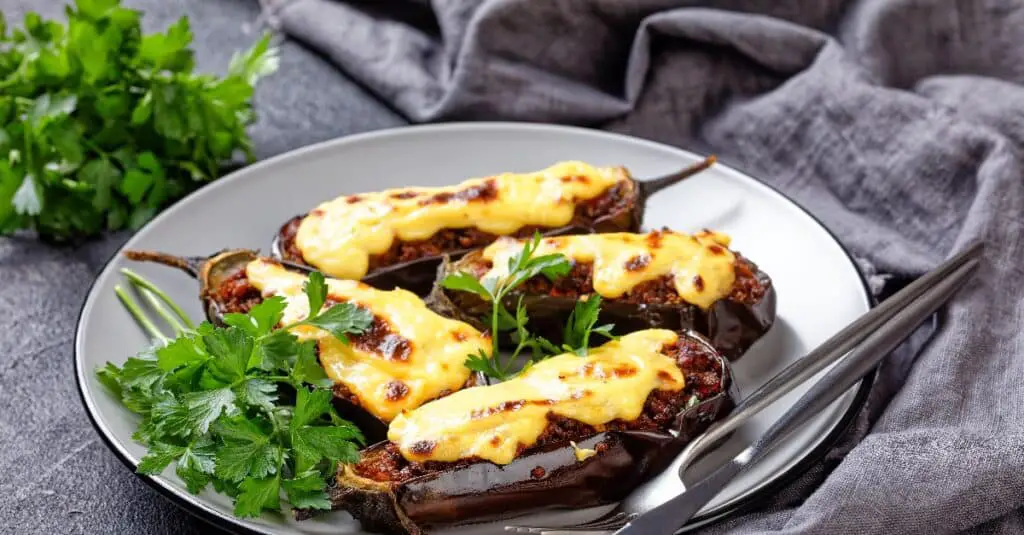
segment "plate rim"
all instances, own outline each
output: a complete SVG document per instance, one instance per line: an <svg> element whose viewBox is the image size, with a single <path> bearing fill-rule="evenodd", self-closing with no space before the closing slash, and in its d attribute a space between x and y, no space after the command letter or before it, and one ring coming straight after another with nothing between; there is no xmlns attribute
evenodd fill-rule
<svg viewBox="0 0 1024 535"><path fill-rule="evenodd" d="M108 449L137 477L172 503L195 517L230 533L272 535L275 531L258 530L242 524L239 519L219 512L204 504L198 496L184 496L158 481L156 477L136 472L137 466L121 448L112 435L98 420L98 410L86 395L85 388L86 375L80 353L83 319L97 282L137 233L169 216L192 198L207 194L210 190L228 186L243 178L246 173L318 152L327 150L336 145L369 141L379 137L387 137L412 131L498 129L554 131L572 134L616 138L624 142L644 144L696 155L700 154L683 148L636 136L577 126L542 123L527 123L503 121L466 121L431 124L404 125L340 136L287 151L245 166L200 187L172 204L135 232L104 261L85 293L76 318L72 353L76 389L90 423ZM798 479L813 465L819 463L841 438L847 435L866 403L877 374L877 367L860 381L852 401L839 420L819 443L789 468L766 484L721 510L694 517L683 529L687 531L719 522L756 508L769 495ZM774 186L730 163L721 162L727 167L775 193L807 216L822 229L846 256L858 277L869 308L875 307L878 303L862 270L849 249L817 216Z"/></svg>

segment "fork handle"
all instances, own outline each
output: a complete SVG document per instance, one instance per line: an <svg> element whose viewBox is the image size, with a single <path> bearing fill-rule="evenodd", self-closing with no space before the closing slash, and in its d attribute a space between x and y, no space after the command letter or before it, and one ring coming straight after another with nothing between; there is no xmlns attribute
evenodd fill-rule
<svg viewBox="0 0 1024 535"><path fill-rule="evenodd" d="M951 258L940 266L906 286L899 294L888 299L844 328L812 351L786 368L744 399L726 418L715 423L706 431L691 441L680 455L680 466L685 468L694 462L700 455L717 445L731 433L767 407L832 364L863 341L867 336L891 320L901 307L925 293L939 281L947 277L970 260L979 256L983 248L983 243L978 242Z"/></svg>
<svg viewBox="0 0 1024 535"><path fill-rule="evenodd" d="M643 514L618 531L615 535L671 535L712 499L737 475L764 456L813 416L821 412L876 366L878 362L912 334L916 327L948 300L963 284L980 263L973 259L961 266L950 276L896 314L890 322L867 337L864 342L831 370L817 383L760 438L731 461L679 495Z"/></svg>

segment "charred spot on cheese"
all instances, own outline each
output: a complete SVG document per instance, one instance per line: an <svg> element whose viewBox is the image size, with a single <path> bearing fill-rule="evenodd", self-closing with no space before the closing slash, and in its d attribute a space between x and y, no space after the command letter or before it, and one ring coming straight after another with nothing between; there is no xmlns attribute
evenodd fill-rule
<svg viewBox="0 0 1024 535"><path fill-rule="evenodd" d="M466 389L399 415L390 425L388 437L408 460L449 462L470 458L478 458L500 464L508 464L524 451L536 444L552 423L596 430L616 421L634 421L643 415L649 396L655 392L679 392L687 383L676 359L662 351L679 341L679 335L669 330L653 329L629 334L592 350L584 358L571 353L550 358L534 365L515 378L497 384ZM434 443L430 453L422 453L418 443Z"/></svg>
<svg viewBox="0 0 1024 535"><path fill-rule="evenodd" d="M460 342L462 342L466 340L466 334L460 331L453 331L452 333L452 337L455 341Z"/></svg>
<svg viewBox="0 0 1024 535"><path fill-rule="evenodd" d="M541 241L535 254L541 255L558 252L573 260L575 264L590 264L593 290L604 298L614 299L622 297L641 284L669 277L677 295L684 301L705 309L731 293L736 279L736 255L723 247L731 241L728 236L707 231L692 235L668 231L656 231L644 235L625 233L592 234L557 237ZM481 278L505 276L509 259L523 249L524 241L510 238L502 238L483 250L482 258L491 263L490 270ZM718 247L722 253L710 253L712 246Z"/></svg>
<svg viewBox="0 0 1024 535"><path fill-rule="evenodd" d="M393 332L390 324L384 319L375 315L369 328L361 334L349 336L353 345L365 351L375 353L389 360L407 361L412 351L412 342L405 338Z"/></svg>
<svg viewBox="0 0 1024 535"><path fill-rule="evenodd" d="M647 245L652 251L661 247L662 239L662 235L663 231L656 230L648 233L645 239Z"/></svg>
<svg viewBox="0 0 1024 535"><path fill-rule="evenodd" d="M387 399L391 401L399 401L405 398L409 392L408 386L404 383L397 380L390 381L387 386Z"/></svg>
<svg viewBox="0 0 1024 535"><path fill-rule="evenodd" d="M410 448L410 452L418 456L427 456L436 449L437 443L433 441L420 441L413 444Z"/></svg>
<svg viewBox="0 0 1024 535"><path fill-rule="evenodd" d="M491 201L497 198L498 194L498 187L495 179L491 178L486 180L481 184L473 185L461 190L454 191L443 191L435 194L428 198L419 201L420 206L426 206L432 204L438 204L447 203L453 201L465 201L469 202L473 201L482 202Z"/></svg>
<svg viewBox="0 0 1024 535"><path fill-rule="evenodd" d="M409 188L341 197L322 204L299 221L293 235L282 245L291 257L296 252L301 260L333 277L359 279L364 277L374 265L373 257L391 253L395 243L425 242L446 229L472 229L491 237L517 235L528 230L559 228L573 221L579 206L610 196L609 202L617 202L625 188L633 187L628 173L621 167L596 167L580 162L563 162L537 172L520 174L507 173L486 178L471 179L454 186L430 188Z"/></svg>
<svg viewBox="0 0 1024 535"><path fill-rule="evenodd" d="M327 279L328 293L327 306L345 301L373 313L372 325L363 333L349 336L349 343L343 343L324 331L308 326L295 327L291 331L301 339L311 339L317 342L319 359L329 378L335 382L334 391L383 422L389 422L400 413L462 388L470 378L470 371L464 366L465 356L490 347L490 339L464 323L434 314L416 295L404 290L382 291L356 281ZM302 290L306 277L267 260L261 259L248 263L244 271L248 282L265 296L278 295L285 299L286 304L281 324L292 324L308 316L308 301ZM465 333L464 340L454 342L448 334L454 331Z"/></svg>
<svg viewBox="0 0 1024 535"><path fill-rule="evenodd" d="M610 378L628 377L635 374L638 370L633 366L627 363L609 367L600 367L594 362L589 362L580 368L580 372L583 376L602 380ZM559 378L568 378L568 375L560 375ZM658 373L664 373L662 370Z"/></svg>
<svg viewBox="0 0 1024 535"><path fill-rule="evenodd" d="M627 261L625 265L625 269L629 271L638 271L649 265L651 258L649 255L643 254L645 255L638 255L634 256Z"/></svg>

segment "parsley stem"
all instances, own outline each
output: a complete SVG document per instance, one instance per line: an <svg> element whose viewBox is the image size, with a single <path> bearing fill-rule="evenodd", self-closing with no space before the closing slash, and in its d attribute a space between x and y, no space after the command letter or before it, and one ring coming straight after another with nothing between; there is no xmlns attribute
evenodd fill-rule
<svg viewBox="0 0 1024 535"><path fill-rule="evenodd" d="M134 318L152 337L157 339L166 345L171 340L163 334L152 322L141 309L131 296L119 285L115 287L115 292L118 298Z"/></svg>
<svg viewBox="0 0 1024 535"><path fill-rule="evenodd" d="M491 331L492 341L492 358L495 362L500 364L499 344L498 321L499 307L502 306L499 298L494 300L492 307L492 327ZM502 375L504 375L504 370L502 370ZM501 377L502 380L505 377Z"/></svg>
<svg viewBox="0 0 1024 535"><path fill-rule="evenodd" d="M193 329L195 326L179 305L172 300L168 295L157 287L151 282L128 268L122 268L120 272L127 277L135 284L151 291L170 307L181 320L188 329Z"/></svg>
<svg viewBox="0 0 1024 535"><path fill-rule="evenodd" d="M137 291L147 300L150 305L170 326L176 336L184 332L186 328L167 309L150 289L136 285ZM131 284L136 284L133 280Z"/></svg>

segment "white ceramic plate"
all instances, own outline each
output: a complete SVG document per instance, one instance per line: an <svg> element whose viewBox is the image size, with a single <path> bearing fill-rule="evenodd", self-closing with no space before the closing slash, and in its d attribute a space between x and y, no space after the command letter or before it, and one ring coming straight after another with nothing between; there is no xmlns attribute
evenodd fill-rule
<svg viewBox="0 0 1024 535"><path fill-rule="evenodd" d="M158 250L181 255L205 255L225 247L248 247L268 251L271 238L285 220L337 195L412 185L447 185L466 178L506 171L532 171L560 160L577 159L600 165L626 165L636 178L660 176L700 159L690 152L634 138L578 128L504 123L474 123L401 128L348 137L299 150L250 166L196 192L163 213L129 240L125 247ZM870 308L870 299L862 278L842 246L813 217L773 189L721 164L650 199L644 227L668 226L685 232L708 227L731 234L734 246L772 277L778 296L777 324L734 368L741 392L748 393ZM98 384L92 371L109 360L119 364L146 345L146 337L119 304L112 289L121 280L117 270L128 263L116 254L95 281L83 306L77 327L75 354L77 380L88 413L108 446L133 469L146 450L130 438L138 420ZM697 516L692 525L705 523L748 507L816 460L845 428L864 401L869 380L849 391L755 468L736 479ZM198 496L190 495L171 469L158 478L143 477L155 488L190 511L227 529L265 533L361 533L359 526L343 511L296 523L286 515L266 515L252 522L233 518L229 499L209 490ZM694 477L718 465L767 428L810 386L806 385L770 407L738 431L729 442L693 467ZM163 288L195 318L202 317L195 283L175 270L149 265L132 266ZM669 498L683 488L672 469L631 495L629 504L642 510ZM453 533L502 533L499 525L480 525L449 530Z"/></svg>

